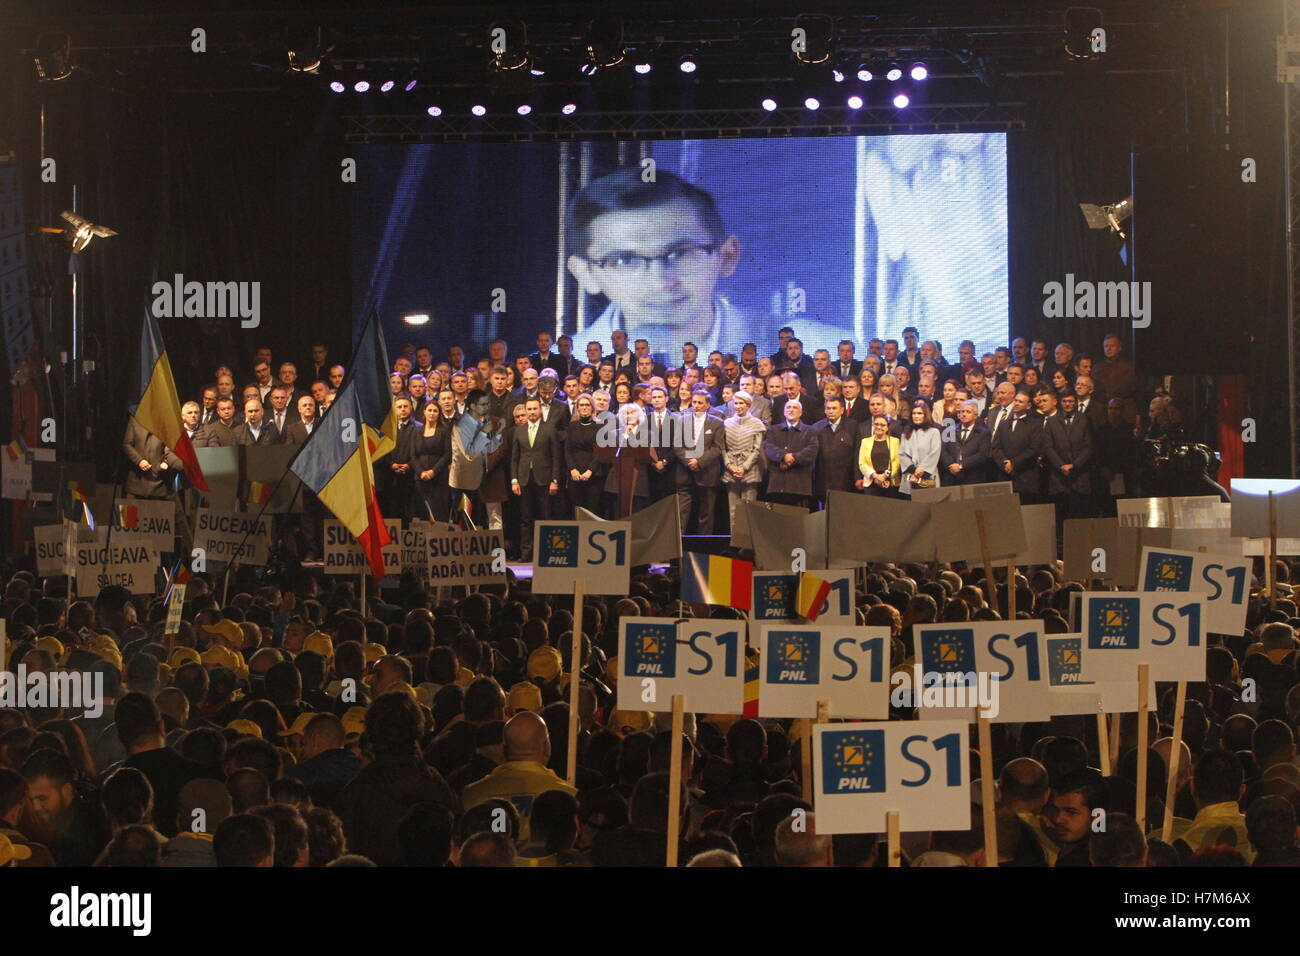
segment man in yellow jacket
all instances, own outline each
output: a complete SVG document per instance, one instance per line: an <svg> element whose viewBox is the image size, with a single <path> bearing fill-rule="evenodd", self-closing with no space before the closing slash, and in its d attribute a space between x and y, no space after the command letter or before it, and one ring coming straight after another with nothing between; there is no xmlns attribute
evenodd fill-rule
<svg viewBox="0 0 1300 956"><path fill-rule="evenodd" d="M1237 803L1245 792L1243 768L1234 755L1222 750L1211 750L1203 754L1197 762L1192 779L1192 793L1199 811L1192 821L1175 817L1172 835L1173 843L1183 840L1193 852L1218 845L1226 845L1240 852L1248 865L1252 864L1256 854L1248 839L1245 818Z"/></svg>
<svg viewBox="0 0 1300 956"><path fill-rule="evenodd" d="M526 842L529 836L528 822L535 796L550 790L558 790L574 795L577 791L546 766L552 753L546 724L538 715L525 711L515 715L505 724L503 746L505 761L487 776L465 788L461 801L466 811L493 798L502 798L511 802L518 810L521 820L520 842Z"/></svg>

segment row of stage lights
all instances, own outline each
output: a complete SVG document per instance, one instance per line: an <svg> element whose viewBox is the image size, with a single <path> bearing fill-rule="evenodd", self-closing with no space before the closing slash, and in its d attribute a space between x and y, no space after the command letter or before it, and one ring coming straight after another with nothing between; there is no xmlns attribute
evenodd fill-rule
<svg viewBox="0 0 1300 956"><path fill-rule="evenodd" d="M390 93L397 88L397 82L390 78L376 85L365 79L352 83L353 92L363 94L375 90L384 94ZM922 82L928 78L928 69L924 63L918 62L911 66L909 76L915 82ZM906 109L910 104L910 94L905 90L899 90L890 99L896 109ZM696 71L698 64L691 56L684 56L679 62L679 71L690 74ZM865 102L862 95L853 92L845 100L845 105L854 110L861 109ZM904 75L902 69L895 64L889 67L884 78L892 83L900 81ZM873 72L864 63L855 74L858 81L868 83L875 79ZM819 109L823 103L818 96L810 95L803 100L804 107L811 111ZM760 101L761 108L769 112L777 110L780 104L773 97L767 96ZM468 112L477 117L485 116L489 110L484 103L476 102L470 106ZM336 94L346 93L349 86L337 78L329 83L329 89ZM647 62L633 64L633 71L642 75L650 73L654 67ZM523 102L514 110L519 116L527 116L533 112L533 105ZM426 111L432 118L443 115L443 108L435 104L427 107ZM569 102L561 107L561 114L570 115L577 111L577 103ZM848 78L842 71L834 70L831 75L835 83L843 83ZM410 80L403 84L403 92L412 92L418 85L418 80ZM529 72L536 76L544 75L545 71L534 65Z"/></svg>

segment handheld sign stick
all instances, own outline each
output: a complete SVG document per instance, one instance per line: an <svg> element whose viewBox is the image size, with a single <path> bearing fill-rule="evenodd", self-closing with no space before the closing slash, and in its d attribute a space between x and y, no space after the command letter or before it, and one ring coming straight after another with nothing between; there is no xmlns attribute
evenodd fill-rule
<svg viewBox="0 0 1300 956"><path fill-rule="evenodd" d="M901 867L901 829L900 815L898 811L887 811L886 816L888 867L894 868Z"/></svg>
<svg viewBox="0 0 1300 956"><path fill-rule="evenodd" d="M1103 776L1108 777L1112 775L1112 765L1106 713L1100 712L1096 715L1098 738L1098 751Z"/></svg>
<svg viewBox="0 0 1300 956"><path fill-rule="evenodd" d="M1175 812L1174 806L1177 789L1177 777L1181 754L1181 746L1186 698L1186 681L1177 681L1173 730L1168 765L1168 777L1165 804L1165 814L1161 839L1166 843L1172 843L1172 835Z"/></svg>
<svg viewBox="0 0 1300 956"><path fill-rule="evenodd" d="M1121 715L1117 713L1111 716L1110 751L1110 762L1112 767L1118 765L1121 737Z"/></svg>
<svg viewBox="0 0 1300 956"><path fill-rule="evenodd" d="M1148 713L1149 665L1144 663L1138 666L1139 691L1137 741L1137 788L1136 803L1137 823L1139 831L1145 834L1147 829L1147 770L1149 742L1148 737Z"/></svg>
<svg viewBox="0 0 1300 956"><path fill-rule="evenodd" d="M996 813L993 772L993 759L991 739L991 721L981 713L977 715L978 742L981 759L981 788L985 849L985 867L998 867L998 858L996 824Z"/></svg>
<svg viewBox="0 0 1300 956"><path fill-rule="evenodd" d="M814 725L829 722L829 711L830 701L820 699L817 703L817 714L815 720L807 718L801 718L806 735L801 749L802 779L803 799L811 804L813 800L814 788L813 762L812 751L813 731Z"/></svg>
<svg viewBox="0 0 1300 956"><path fill-rule="evenodd" d="M1001 616L1000 605L994 579L984 512L978 509L975 514L982 560L984 568L989 592L988 597L990 606Z"/></svg>
<svg viewBox="0 0 1300 956"><path fill-rule="evenodd" d="M1276 572L1277 544L1277 517L1275 497L1274 491L1270 490L1268 494L1269 514L1269 536L1268 563L1266 580L1269 593L1270 609L1276 608L1277 587Z"/></svg>
<svg viewBox="0 0 1300 956"><path fill-rule="evenodd" d="M366 592L366 575L364 571L359 574L359 608L363 618L366 614L366 603L367 599Z"/></svg>
<svg viewBox="0 0 1300 956"><path fill-rule="evenodd" d="M672 700L669 795L666 858L668 867L675 868L679 863L679 847L680 839L682 780L682 742L684 730L684 708L685 694L673 694Z"/></svg>
<svg viewBox="0 0 1300 956"><path fill-rule="evenodd" d="M1017 611L1016 602L1016 587L1015 583L1016 575L1016 566L1014 558L1010 558L1007 563L1007 620L1012 621L1016 620Z"/></svg>
<svg viewBox="0 0 1300 956"><path fill-rule="evenodd" d="M566 771L568 784L576 787L577 783L576 777L579 724L579 689L581 669L581 656L583 616L584 582L580 579L575 579L573 586L574 602L574 623L573 627L570 660L569 712Z"/></svg>

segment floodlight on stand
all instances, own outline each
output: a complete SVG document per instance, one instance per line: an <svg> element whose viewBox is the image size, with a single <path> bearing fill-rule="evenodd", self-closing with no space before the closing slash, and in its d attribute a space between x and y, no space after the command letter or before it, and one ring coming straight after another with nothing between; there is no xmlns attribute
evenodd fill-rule
<svg viewBox="0 0 1300 956"><path fill-rule="evenodd" d="M71 75L73 71L70 48L70 37L63 33L47 33L38 37L36 48L33 59L40 80L52 82L65 79Z"/></svg>
<svg viewBox="0 0 1300 956"><path fill-rule="evenodd" d="M1108 205L1099 205L1087 203L1078 203L1090 230L1108 229L1119 235L1121 239L1128 239L1121 226L1132 214L1134 206L1133 197L1129 196L1119 202Z"/></svg>
<svg viewBox="0 0 1300 956"><path fill-rule="evenodd" d="M408 313L403 316L403 322L410 326L422 326L427 324L431 316L427 313Z"/></svg>

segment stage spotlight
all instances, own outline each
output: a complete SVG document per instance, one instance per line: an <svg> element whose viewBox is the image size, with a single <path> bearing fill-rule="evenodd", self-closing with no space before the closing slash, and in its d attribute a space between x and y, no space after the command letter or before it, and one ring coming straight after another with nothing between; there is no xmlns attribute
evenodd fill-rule
<svg viewBox="0 0 1300 956"><path fill-rule="evenodd" d="M1105 34L1102 11L1094 7L1073 6L1067 8L1064 15L1064 26L1066 37L1064 48L1067 55L1075 59L1085 60L1094 59L1106 52Z"/></svg>
<svg viewBox="0 0 1300 956"><path fill-rule="evenodd" d="M427 313L408 313L403 316L403 322L408 325L413 326L422 326L427 324L431 316Z"/></svg>
<svg viewBox="0 0 1300 956"><path fill-rule="evenodd" d="M325 53L329 52L329 48L322 43L321 30L317 26L313 36L297 38L298 42L291 43L286 51L290 70L294 72L313 73L318 73Z"/></svg>
<svg viewBox="0 0 1300 956"><path fill-rule="evenodd" d="M529 72L532 76L544 76L546 71L543 66L534 57Z"/></svg>
<svg viewBox="0 0 1300 956"><path fill-rule="evenodd" d="M1107 206L1085 203L1078 204L1090 229L1107 229L1119 235L1122 240L1128 238L1120 226L1134 213L1133 197L1129 196L1118 202Z"/></svg>
<svg viewBox="0 0 1300 956"><path fill-rule="evenodd" d="M850 96L849 96L846 102L849 108L856 110L861 109L864 104L864 102L861 96L855 94Z"/></svg>
<svg viewBox="0 0 1300 956"><path fill-rule="evenodd" d="M516 20L498 20L491 24L488 31L489 48L492 53L491 69L501 72L520 69L528 65L529 59L526 25Z"/></svg>
<svg viewBox="0 0 1300 956"><path fill-rule="evenodd" d="M917 62L912 65L910 72L911 79L918 82L926 80L928 76L928 69L925 64L921 62Z"/></svg>
<svg viewBox="0 0 1300 956"><path fill-rule="evenodd" d="M362 93L368 92L370 88L370 84L367 80L356 81L353 88L355 92Z"/></svg>
<svg viewBox="0 0 1300 956"><path fill-rule="evenodd" d="M415 89L418 84L418 79L411 79L405 84L404 88L404 92L410 92Z"/></svg>
<svg viewBox="0 0 1300 956"><path fill-rule="evenodd" d="M565 115L573 114L578 109L575 103L570 102L565 104L561 109L561 112Z"/></svg>
<svg viewBox="0 0 1300 956"><path fill-rule="evenodd" d="M66 79L73 71L70 49L70 38L66 33L50 33L39 36L33 59L39 78L43 81L56 81Z"/></svg>
<svg viewBox="0 0 1300 956"><path fill-rule="evenodd" d="M381 84L380 89L379 87L381 93L387 93L393 90L396 84L395 81L390 79Z"/></svg>
<svg viewBox="0 0 1300 956"><path fill-rule="evenodd" d="M771 112L777 110L777 104L775 100L771 98L764 98L761 102L761 106L766 111Z"/></svg>
<svg viewBox="0 0 1300 956"><path fill-rule="evenodd" d="M893 106L897 109L906 109L910 103L910 98L905 92L899 92L892 99Z"/></svg>
<svg viewBox="0 0 1300 956"><path fill-rule="evenodd" d="M832 79L837 83L842 83L845 79L845 74L839 70L832 70Z"/></svg>
<svg viewBox="0 0 1300 956"><path fill-rule="evenodd" d="M804 101L805 108L811 111L817 110L820 106L819 100L815 97L809 96Z"/></svg>
<svg viewBox="0 0 1300 956"><path fill-rule="evenodd" d="M862 82L869 82L875 77L868 64L864 62L859 65L856 72L857 79Z"/></svg>
<svg viewBox="0 0 1300 956"><path fill-rule="evenodd" d="M431 105L426 110L427 114L432 117L438 117L442 115L442 108L436 105Z"/></svg>
<svg viewBox="0 0 1300 956"><path fill-rule="evenodd" d="M73 253L78 253L84 250L94 237L110 237L118 235L113 229L96 224L70 211L63 211L60 217L72 226L72 230L48 230L46 231L71 233L71 248Z"/></svg>
<svg viewBox="0 0 1300 956"><path fill-rule="evenodd" d="M579 66L579 69L581 74L585 76L594 76L599 68L598 64L592 59L589 59Z"/></svg>
<svg viewBox="0 0 1300 956"><path fill-rule="evenodd" d="M642 62L634 65L634 70L637 74L644 75L649 74L652 70L652 64L648 62Z"/></svg>
<svg viewBox="0 0 1300 956"><path fill-rule="evenodd" d="M525 103L518 106L516 110L517 114L521 116L528 116L532 111L532 106Z"/></svg>
<svg viewBox="0 0 1300 956"><path fill-rule="evenodd" d="M886 79L891 82L895 82L901 79L903 74L901 68L896 64L891 64L886 74Z"/></svg>
<svg viewBox="0 0 1300 956"><path fill-rule="evenodd" d="M698 64L693 54L686 54L681 57L679 61L679 70L683 73L691 74L697 70Z"/></svg>
<svg viewBox="0 0 1300 956"><path fill-rule="evenodd" d="M484 105L476 103L471 106L470 109L471 114L477 117L482 117L487 113L487 109Z"/></svg>
<svg viewBox="0 0 1300 956"><path fill-rule="evenodd" d="M346 89L346 85L342 82L338 80L330 81L329 89L335 93L343 93Z"/></svg>
<svg viewBox="0 0 1300 956"><path fill-rule="evenodd" d="M820 16L801 16L796 19L794 27L791 31L791 49L797 61L807 64L819 64L827 61L831 54L833 21L828 17Z"/></svg>

